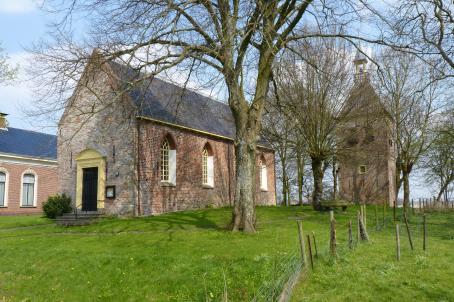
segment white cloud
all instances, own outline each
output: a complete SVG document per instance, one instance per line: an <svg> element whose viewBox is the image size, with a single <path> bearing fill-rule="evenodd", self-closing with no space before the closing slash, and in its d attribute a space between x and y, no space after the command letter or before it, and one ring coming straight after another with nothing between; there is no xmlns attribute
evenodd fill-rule
<svg viewBox="0 0 454 302"><path fill-rule="evenodd" d="M0 0L0 13L15 14L27 13L32 11L35 10L42 1L42 0L39 1L35 0Z"/></svg>

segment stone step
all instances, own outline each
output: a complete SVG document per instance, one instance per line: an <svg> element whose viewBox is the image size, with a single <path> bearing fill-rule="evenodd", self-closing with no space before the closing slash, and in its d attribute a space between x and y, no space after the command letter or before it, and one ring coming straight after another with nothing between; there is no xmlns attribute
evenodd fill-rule
<svg viewBox="0 0 454 302"><path fill-rule="evenodd" d="M94 221L94 220L102 218L104 214L100 212L96 211L91 211L93 212L84 212L70 213L66 213L61 216L57 217L56 216L55 222L56 220L57 225L64 226L71 226L86 225Z"/></svg>

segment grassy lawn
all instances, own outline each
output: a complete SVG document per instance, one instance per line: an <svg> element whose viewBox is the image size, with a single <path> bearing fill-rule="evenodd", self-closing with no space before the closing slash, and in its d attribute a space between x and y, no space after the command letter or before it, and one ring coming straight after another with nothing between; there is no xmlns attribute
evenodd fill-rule
<svg viewBox="0 0 454 302"><path fill-rule="evenodd" d="M375 217L372 206L369 210L368 231L371 239L369 243L358 245L352 253L346 249L346 217L337 215L339 228L337 229L338 235L341 239L341 251L336 263L326 257L317 262L315 270L304 277L295 288L292 301L454 301L454 212L446 213L427 213L428 244L426 253L423 252L423 232L421 216L410 216L410 225L415 251L411 251L405 226L400 223L401 247L401 260L396 262L395 226L389 221L383 230L376 231Z"/></svg>
<svg viewBox="0 0 454 302"><path fill-rule="evenodd" d="M0 217L0 301L86 301L220 301L226 287L229 301L250 301L261 286L274 280L283 260L298 251L296 223L287 217L303 215L305 231L315 231L320 255L314 272L308 274L296 287L294 301L373 300L430 300L447 301L454 300L452 281L454 274L454 214L430 214L429 219L429 250L425 256L421 251L419 218L411 218L417 251L411 253L402 229L402 261L398 264L394 259L394 239L389 216L386 228L381 232L374 231L373 210L369 209L368 227L371 243L361 245L350 253L346 248L346 222L355 216L355 209L337 213L339 257L335 264L327 257L329 214L313 212L310 208L258 208L258 233L254 235L232 234L224 229L230 218L230 209L215 209L167 214L155 217L127 219L107 219L89 226L65 228L49 225L49 220L37 217ZM18 228L18 226L36 225L32 227Z"/></svg>

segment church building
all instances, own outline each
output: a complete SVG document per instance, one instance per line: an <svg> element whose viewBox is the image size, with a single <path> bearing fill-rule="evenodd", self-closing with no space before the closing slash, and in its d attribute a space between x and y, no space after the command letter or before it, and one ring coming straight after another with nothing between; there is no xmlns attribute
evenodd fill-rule
<svg viewBox="0 0 454 302"><path fill-rule="evenodd" d="M341 118L341 125L338 135L339 142L338 167L339 194L341 198L358 203L385 203L392 204L396 198L395 185L396 170L395 153L393 143L393 123L392 118L381 101L370 81L369 76L366 70L367 58L358 52L353 62L355 67L355 80Z"/></svg>
<svg viewBox="0 0 454 302"><path fill-rule="evenodd" d="M143 75L124 65L112 61L99 63L92 56L60 120L58 134L59 192L70 196L75 207L84 211L94 211L117 215L153 215L167 212L208 207L228 206L233 204L234 196L235 166L234 147L235 125L229 106L187 89L155 77L139 82L138 77ZM274 151L260 140L258 150L255 200L257 205L276 205Z"/></svg>

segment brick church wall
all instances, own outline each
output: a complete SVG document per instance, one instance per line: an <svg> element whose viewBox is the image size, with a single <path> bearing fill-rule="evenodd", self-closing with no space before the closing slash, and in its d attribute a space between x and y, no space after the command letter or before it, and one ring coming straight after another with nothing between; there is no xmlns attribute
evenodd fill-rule
<svg viewBox="0 0 454 302"><path fill-rule="evenodd" d="M141 125L141 144L140 148L141 158L141 171L140 175L141 183L141 201L143 214L156 214L164 212L201 208L212 206L216 207L233 205L234 193L234 147L231 141L170 126L144 121ZM164 138L170 135L176 146L176 176L176 186L161 185L160 176L160 147ZM275 205L274 168L274 153L266 149L262 149L259 155L263 154L267 165L268 191L264 192L259 189L259 179L257 170L257 184L256 201L258 205ZM207 142L213 151L214 161L214 188L208 188L202 185L202 151Z"/></svg>
<svg viewBox="0 0 454 302"><path fill-rule="evenodd" d="M112 88L115 84L101 69L91 74L87 73L88 79L82 78L92 90L97 91L97 97L82 85L73 95L71 105L66 110L60 122L58 136L59 192L68 194L74 202L76 195L77 155L87 149L92 149L103 155L106 161L106 186L114 185L116 189L116 198L105 200L105 210L107 214L132 215L136 214L138 199L141 205L141 213L145 215L211 206L225 206L233 204L234 176L234 150L232 141L173 127L136 119L136 112L128 98L119 99ZM162 140L166 134L170 134L176 143L177 155L177 178L175 187L165 187L161 185L159 172L160 148ZM256 193L257 204L275 205L275 184L274 153L266 148L262 150L268 169L268 192L263 192L258 189ZM203 146L209 141L214 153L214 188L210 189L202 187L202 173L201 154ZM138 197L138 182L137 177L140 172L140 193ZM137 134L138 120L140 124L140 138ZM140 142L139 150L136 149L138 138ZM136 164L139 151L140 165Z"/></svg>
<svg viewBox="0 0 454 302"><path fill-rule="evenodd" d="M8 173L8 180L7 184L8 188L7 207L0 207L0 215L8 215L25 214L42 213L42 205L50 195L54 195L57 191L57 185L58 181L57 174L57 169L56 165L43 165L22 163L18 163L7 161L0 161L0 171ZM37 187L37 203L35 207L21 207L20 199L22 186L22 174L27 171L32 171L36 176L36 180L35 184Z"/></svg>

